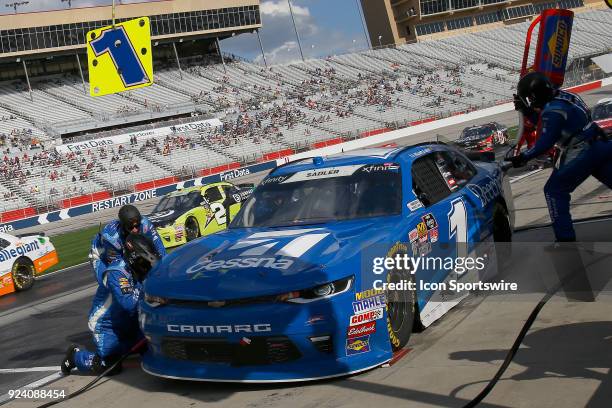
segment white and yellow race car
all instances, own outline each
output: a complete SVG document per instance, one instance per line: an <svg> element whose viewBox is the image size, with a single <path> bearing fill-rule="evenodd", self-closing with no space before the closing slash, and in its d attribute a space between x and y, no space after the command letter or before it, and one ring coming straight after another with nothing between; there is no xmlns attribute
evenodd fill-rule
<svg viewBox="0 0 612 408"><path fill-rule="evenodd" d="M47 270L54 265L58 263L58 257L54 246L51 242L49 238L41 235L15 236L0 232L0 296L17 291L21 291L29 289L33 285L35 277Z"/></svg>

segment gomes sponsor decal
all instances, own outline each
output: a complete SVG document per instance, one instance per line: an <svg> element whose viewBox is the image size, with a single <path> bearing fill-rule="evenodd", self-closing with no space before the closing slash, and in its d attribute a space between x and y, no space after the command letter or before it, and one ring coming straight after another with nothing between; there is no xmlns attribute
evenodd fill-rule
<svg viewBox="0 0 612 408"><path fill-rule="evenodd" d="M260 333L271 332L271 324L265 323L261 324L225 325L189 325L167 324L167 331L171 333L182 333L205 334L232 333Z"/></svg>
<svg viewBox="0 0 612 408"><path fill-rule="evenodd" d="M15 248L0 250L0 263L17 257L26 255L27 253L32 251L39 250L39 245L37 241L32 241L34 242L24 244Z"/></svg>
<svg viewBox="0 0 612 408"><path fill-rule="evenodd" d="M373 310L368 312L351 316L350 319L349 326L353 326L358 325L364 323L371 322L383 318L383 308L379 309Z"/></svg>
<svg viewBox="0 0 612 408"><path fill-rule="evenodd" d="M370 336L369 335L365 336L352 338L346 340L346 352L347 356L368 352L370 351Z"/></svg>
<svg viewBox="0 0 612 408"><path fill-rule="evenodd" d="M358 301L352 302L353 312L356 314L363 313L368 311L385 307L386 303L386 299L384 294L380 294L373 297Z"/></svg>
<svg viewBox="0 0 612 408"><path fill-rule="evenodd" d="M374 321L372 322L366 323L355 326L350 326L347 330L347 335L348 339L363 336L373 334L376 332L376 322Z"/></svg>

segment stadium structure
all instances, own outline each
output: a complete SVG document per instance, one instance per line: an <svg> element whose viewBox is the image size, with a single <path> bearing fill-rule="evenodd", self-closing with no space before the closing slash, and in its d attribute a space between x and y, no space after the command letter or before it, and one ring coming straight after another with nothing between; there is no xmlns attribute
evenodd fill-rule
<svg viewBox="0 0 612 408"><path fill-rule="evenodd" d="M100 7L0 16L2 52L0 56L0 193L3 198L0 208L0 223L132 192L271 160L296 152L317 148L503 103L510 100L518 77L527 22L413 44L401 44L268 67L221 52L218 40L261 28L259 2L246 0L170 0L117 6L118 21L144 15L151 17L154 64L154 85L124 93L93 98L89 96L84 36L88 30L110 24L110 7ZM602 6L585 5L577 8L572 37L567 86L597 79L604 75L590 59L611 51L612 37L609 28L612 11Z"/></svg>
<svg viewBox="0 0 612 408"><path fill-rule="evenodd" d="M375 45L383 45L408 43L423 40L439 38L460 33L478 31L501 27L526 21L546 9L555 8L571 9L602 3L596 0L437 0L361 0L362 7L368 30L371 43Z"/></svg>

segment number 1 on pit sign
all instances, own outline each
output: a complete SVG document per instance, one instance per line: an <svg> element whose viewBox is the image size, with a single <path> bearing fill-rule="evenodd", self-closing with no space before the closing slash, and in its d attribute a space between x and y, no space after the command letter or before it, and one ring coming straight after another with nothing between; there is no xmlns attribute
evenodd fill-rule
<svg viewBox="0 0 612 408"><path fill-rule="evenodd" d="M91 31L87 34L90 87L90 94L95 97L134 89L146 86L150 86L153 82L153 77L149 17L142 17L132 20Z"/></svg>

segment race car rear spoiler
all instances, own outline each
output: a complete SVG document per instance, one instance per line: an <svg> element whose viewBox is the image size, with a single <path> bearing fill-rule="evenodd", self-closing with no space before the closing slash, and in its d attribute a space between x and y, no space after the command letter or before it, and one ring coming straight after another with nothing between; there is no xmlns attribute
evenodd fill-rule
<svg viewBox="0 0 612 408"><path fill-rule="evenodd" d="M21 238L33 236L45 236L45 232L40 232L36 233L27 233L16 235L17 238Z"/></svg>

